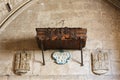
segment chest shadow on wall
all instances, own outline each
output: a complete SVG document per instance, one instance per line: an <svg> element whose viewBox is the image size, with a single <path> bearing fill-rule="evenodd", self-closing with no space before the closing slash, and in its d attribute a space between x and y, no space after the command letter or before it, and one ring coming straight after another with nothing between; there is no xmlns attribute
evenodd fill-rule
<svg viewBox="0 0 120 80"><path fill-rule="evenodd" d="M10 39L7 41L2 43L2 48L1 46L2 50L12 50L14 50L12 51L17 50L39 50L36 40L36 39L34 36L33 38L23 39L25 38L21 39Z"/></svg>

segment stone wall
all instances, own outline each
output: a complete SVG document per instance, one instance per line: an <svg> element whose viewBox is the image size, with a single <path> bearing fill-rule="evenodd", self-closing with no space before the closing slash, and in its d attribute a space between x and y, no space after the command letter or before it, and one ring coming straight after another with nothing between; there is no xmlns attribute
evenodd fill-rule
<svg viewBox="0 0 120 80"><path fill-rule="evenodd" d="M120 9L117 8L105 0L34 0L32 4L19 15L18 16L13 15L13 18L9 20L11 23L2 26L6 26L6 28L1 32L0 37L0 80L69 80L119 80L120 76ZM38 47L35 39L36 33L35 28L46 27L66 27L64 26L71 27L78 27L87 28L88 32L87 33L87 42L86 46L83 50L84 62L84 66L80 66L80 51L74 51L70 50L72 57L68 63L64 65L58 65L53 62L55 61L51 59L51 55L54 50L49 50L45 51L45 58L46 64L44 67L42 64L42 57L41 52ZM91 56L90 56L93 50L98 49L96 48L101 48L109 53L109 61L110 59L109 69L108 73L107 73L103 75L96 75L92 73L91 64ZM17 53L22 50L26 50L27 52L32 54L31 62L31 70L26 74L22 76L18 76L13 73L14 54ZM0 21L1 21L9 14L5 6L4 6L6 2L10 2L13 7L13 8L19 5L25 0L0 0Z"/></svg>

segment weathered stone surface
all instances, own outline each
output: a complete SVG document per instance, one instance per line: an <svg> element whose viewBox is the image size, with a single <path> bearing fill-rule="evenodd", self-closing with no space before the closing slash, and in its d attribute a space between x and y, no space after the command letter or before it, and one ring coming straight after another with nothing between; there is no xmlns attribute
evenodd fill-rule
<svg viewBox="0 0 120 80"><path fill-rule="evenodd" d="M110 60L113 61L120 61L120 50L110 50Z"/></svg>
<svg viewBox="0 0 120 80"><path fill-rule="evenodd" d="M117 76L112 77L112 80L119 80L120 78L120 76L119 75L115 75Z"/></svg>
<svg viewBox="0 0 120 80"><path fill-rule="evenodd" d="M13 75L13 62L15 51L5 50L0 50L0 56L1 54L0 59L0 75Z"/></svg>
<svg viewBox="0 0 120 80"><path fill-rule="evenodd" d="M70 51L72 57L68 63L64 65L60 65L56 64L52 58L51 57L51 56L54 51L52 50L51 51L47 51L43 52L45 53L45 58L46 64L44 67L42 64L42 55L41 51L35 51L33 62L34 62L33 64L34 66L33 71L33 75L66 75L71 74L69 75L73 75L77 74L75 75L82 74L88 74L89 72L89 67L90 66L86 65L90 63L86 62L83 64L87 66L84 68L83 69L80 65L81 62L80 51ZM84 61L89 61L90 57L89 59L89 53L87 53L87 49L84 55ZM78 70L80 69L80 70L78 73L77 70ZM71 65L76 65L76 67L74 66ZM47 72L48 70L49 72L49 73Z"/></svg>
<svg viewBox="0 0 120 80"><path fill-rule="evenodd" d="M72 58L73 62L74 60L78 62L82 61L81 60L81 51L79 50L74 50L76 51L71 51ZM83 51L83 61L90 61L90 54L91 54L89 49L84 48Z"/></svg>
<svg viewBox="0 0 120 80"><path fill-rule="evenodd" d="M119 80L119 77L115 75L120 75L119 63L120 57L119 55L120 51L120 27L119 29L120 23L120 10L116 8L115 7L104 0L62 0L58 1L52 0L45 0L43 1L39 0L37 1L25 10L18 16L14 19L11 19L7 22L11 21L10 25L6 24L7 26L0 35L0 76L1 74L0 80L69 80L67 79L74 80ZM64 65L57 65L51 57L51 56L54 51L55 50L48 50L44 52L45 54L45 58L46 64L44 67L42 64L42 57L41 52L38 47L35 38L36 35L35 28L39 28L44 27L44 28L51 27L65 27L65 26L73 28L74 27L78 27L87 28L87 37L88 35L86 46L83 50L83 54L84 66L80 66L81 60L81 58L80 51L75 51L69 50L72 56L72 57L68 63ZM109 50L110 62L110 69L108 73L100 76L96 75L91 72L91 51L98 48ZM15 53L24 49L31 52L32 54L31 64L31 68L30 72L25 75L21 76L16 76L13 72L13 57ZM21 3L26 0L1 0L0 3L0 23L8 14L8 12L5 6L5 5L8 1L12 6L14 8L21 4ZM5 75L9 75L9 77L3 76Z"/></svg>
<svg viewBox="0 0 120 80"><path fill-rule="evenodd" d="M8 75L9 71L9 69L10 63L6 62L0 62L0 75Z"/></svg>
<svg viewBox="0 0 120 80"><path fill-rule="evenodd" d="M111 62L111 67L113 76L114 75L120 75L120 63L116 61L112 61L114 62Z"/></svg>
<svg viewBox="0 0 120 80"><path fill-rule="evenodd" d="M0 76L0 80L7 80L9 78L6 76Z"/></svg>
<svg viewBox="0 0 120 80"><path fill-rule="evenodd" d="M120 49L120 47L119 40L114 40L116 41L112 40L107 40L109 41L103 41L103 49Z"/></svg>
<svg viewBox="0 0 120 80"><path fill-rule="evenodd" d="M10 76L9 75L8 80L30 80L29 76L21 76L23 77L19 76Z"/></svg>
<svg viewBox="0 0 120 80"><path fill-rule="evenodd" d="M96 40L89 40L91 41L87 41L86 46L87 49L95 49L100 48L100 50L103 46L102 45L102 41Z"/></svg>
<svg viewBox="0 0 120 80"><path fill-rule="evenodd" d="M67 79L72 80L79 80L77 79L82 80L86 80L88 79L84 76L80 76L76 75L77 76L73 75L55 75L57 76L53 75L55 76L51 75L47 75L49 76L43 75L45 76L30 76L30 80L69 80Z"/></svg>
<svg viewBox="0 0 120 80"><path fill-rule="evenodd" d="M113 77L111 76L101 76L95 75L97 76L93 75L95 76L88 76L88 79L86 80L113 80Z"/></svg>

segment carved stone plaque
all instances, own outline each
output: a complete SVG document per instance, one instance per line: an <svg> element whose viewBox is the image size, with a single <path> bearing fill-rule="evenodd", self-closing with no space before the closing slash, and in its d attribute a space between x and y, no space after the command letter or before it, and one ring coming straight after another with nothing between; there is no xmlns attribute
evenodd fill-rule
<svg viewBox="0 0 120 80"><path fill-rule="evenodd" d="M95 50L92 54L92 69L93 73L97 74L101 75L99 74L103 74L107 72L108 72L109 68L109 66L108 53L106 52L104 52L100 50Z"/></svg>
<svg viewBox="0 0 120 80"><path fill-rule="evenodd" d="M31 57L31 54L30 53L26 53L24 50L23 52L17 53L15 55L15 62L14 66L15 64L14 69L16 74L20 75L28 72L29 70L30 72L30 61L29 61Z"/></svg>

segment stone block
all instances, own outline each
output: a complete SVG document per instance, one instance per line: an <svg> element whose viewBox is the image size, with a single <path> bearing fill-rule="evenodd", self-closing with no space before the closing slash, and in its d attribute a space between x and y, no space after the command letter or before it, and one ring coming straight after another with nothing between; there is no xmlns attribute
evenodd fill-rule
<svg viewBox="0 0 120 80"><path fill-rule="evenodd" d="M90 40L86 42L86 48L89 49L93 49L102 48L103 46L102 45L102 41L98 40Z"/></svg>
<svg viewBox="0 0 120 80"><path fill-rule="evenodd" d="M77 51L71 51L72 59L73 60L80 62L81 62L81 51L79 50L75 50ZM91 55L90 50L84 48L83 51L83 61L90 61L90 53Z"/></svg>
<svg viewBox="0 0 120 80"><path fill-rule="evenodd" d="M113 61L120 61L120 50L110 50L110 60Z"/></svg>
<svg viewBox="0 0 120 80"><path fill-rule="evenodd" d="M51 56L54 51L55 50L46 50L45 52L44 50L44 55L46 63L47 62L52 62L55 61L51 58L53 57ZM35 58L35 62L39 61L38 62L40 61L41 64L42 62L42 51L40 50L35 50L34 53Z"/></svg>
<svg viewBox="0 0 120 80"><path fill-rule="evenodd" d="M19 31L13 29L12 30L10 26L9 28L5 29L1 34L3 38L3 40L7 41L6 42L11 40L15 40L16 39L21 38L22 34L21 35L20 34L18 38L17 34L20 33ZM14 25L13 27L15 27ZM7 30L7 34L6 32ZM14 34L15 32L16 34Z"/></svg>
<svg viewBox="0 0 120 80"><path fill-rule="evenodd" d="M120 45L118 40L109 40L107 41L103 41L103 49L119 49Z"/></svg>
<svg viewBox="0 0 120 80"><path fill-rule="evenodd" d="M10 50L0 50L0 62L12 62L15 52Z"/></svg>
<svg viewBox="0 0 120 80"><path fill-rule="evenodd" d="M6 76L0 76L0 80L7 80L9 78Z"/></svg>
<svg viewBox="0 0 120 80"><path fill-rule="evenodd" d="M13 61L15 52L14 51L6 50L0 50L0 65L1 63L0 67L1 71L0 69L0 75L13 75L14 74L13 71Z"/></svg>
<svg viewBox="0 0 120 80"><path fill-rule="evenodd" d="M49 71L47 70L48 68L47 68L49 63L51 63L51 65L49 67L52 68L52 64L54 64L54 60L52 60L51 55L54 52L51 50L44 51L45 62L46 62L46 65L45 66L43 66L43 60L42 60L42 51L41 50L36 50L36 51L34 51L34 58L33 58L33 75L42 75L41 73L43 72L43 73ZM46 75L51 73L47 73ZM43 68L41 69L41 68ZM43 71L41 72L41 71ZM45 69L44 69L45 68ZM43 69L43 70L42 69Z"/></svg>
<svg viewBox="0 0 120 80"><path fill-rule="evenodd" d="M76 17L77 19L76 15L77 17L78 13L74 11L70 11L68 14L68 11L62 11L64 12L51 13L50 18L52 19L59 19L59 21L55 24L60 24L61 20L64 20L66 23L67 19ZM73 22L71 21L75 19L73 19L69 21ZM56 22L58 20L54 21ZM76 19L76 21L77 21L77 20ZM62 24L62 23L61 22L61 24ZM64 26L65 26L65 25L64 24Z"/></svg>
<svg viewBox="0 0 120 80"><path fill-rule="evenodd" d="M9 71L9 67L7 67L11 65L7 62L0 62L0 75L8 75Z"/></svg>
<svg viewBox="0 0 120 80"><path fill-rule="evenodd" d="M120 76L118 75L114 75L112 78L112 80L119 80L120 78Z"/></svg>
<svg viewBox="0 0 120 80"><path fill-rule="evenodd" d="M98 10L98 7L96 3L85 3L84 5L84 9L87 10L94 10L92 11L97 10Z"/></svg>
<svg viewBox="0 0 120 80"><path fill-rule="evenodd" d="M83 74L81 75L88 74L89 74L89 67L87 63L85 61L84 63L84 67L82 67L81 68L80 63L75 62L71 61L70 62L64 65L59 65L54 63L48 62L47 61L45 66L41 66L40 75L80 75ZM49 70L49 74L48 72Z"/></svg>
<svg viewBox="0 0 120 80"><path fill-rule="evenodd" d="M89 78L86 80L113 80L112 77L113 76L106 76L100 75L102 76L96 75L92 76L90 75L86 77Z"/></svg>
<svg viewBox="0 0 120 80"><path fill-rule="evenodd" d="M32 75L40 75L41 65L41 63L37 62L39 63L35 62L34 62L32 70Z"/></svg>
<svg viewBox="0 0 120 80"><path fill-rule="evenodd" d="M30 76L30 80L53 80L50 78L48 79L47 76L42 77L44 76Z"/></svg>
<svg viewBox="0 0 120 80"><path fill-rule="evenodd" d="M84 76L79 76L79 80L88 80L87 76L85 75L86 76L82 75Z"/></svg>
<svg viewBox="0 0 120 80"><path fill-rule="evenodd" d="M71 75L47 75L49 76L45 75L43 76L30 76L30 80L69 80L67 79L72 80L79 80L77 79L82 80L86 80L88 79L84 76L85 77L81 76L79 76L75 75L77 76Z"/></svg>
<svg viewBox="0 0 120 80"><path fill-rule="evenodd" d="M34 51L33 58L33 67L32 71L33 75L40 75L40 70L42 63L42 55L40 54L42 54L40 50L38 51Z"/></svg>
<svg viewBox="0 0 120 80"><path fill-rule="evenodd" d="M41 68L40 75L57 75L58 72L56 72L57 68L56 69L56 64L53 64L53 62L46 62L46 65L44 67L42 64ZM49 71L49 72L48 73L48 71Z"/></svg>
<svg viewBox="0 0 120 80"><path fill-rule="evenodd" d="M120 75L120 63L116 61L112 61L111 64L112 74L115 75Z"/></svg>
<svg viewBox="0 0 120 80"><path fill-rule="evenodd" d="M8 80L30 80L29 77L30 76L10 76L9 75Z"/></svg>
<svg viewBox="0 0 120 80"><path fill-rule="evenodd" d="M71 61L69 65L68 63L68 73L66 74L71 75L85 75L89 74L89 65L90 67L89 62L84 62L84 66L81 66L81 64L79 62Z"/></svg>
<svg viewBox="0 0 120 80"><path fill-rule="evenodd" d="M80 0L73 0L75 1L72 0L70 1L60 1L62 11L63 10L75 10L80 11L85 9L84 6L84 5L90 1L87 0L86 1L82 0L78 1Z"/></svg>
<svg viewBox="0 0 120 80"><path fill-rule="evenodd" d="M38 5L42 8L39 10L46 11L53 11L60 10L60 7L58 2L60 1L57 2L53 0L49 1L40 1L36 4L40 4Z"/></svg>
<svg viewBox="0 0 120 80"><path fill-rule="evenodd" d="M95 28L97 29L93 28L88 28L87 26L88 32L87 31L88 40L100 40L100 41L108 39L107 37L106 39L106 32L101 30L102 29L99 29ZM97 25L99 28L98 24ZM92 24L91 26L93 26ZM96 24L96 23L95 22L95 24ZM101 26L102 26L102 25L101 24Z"/></svg>

